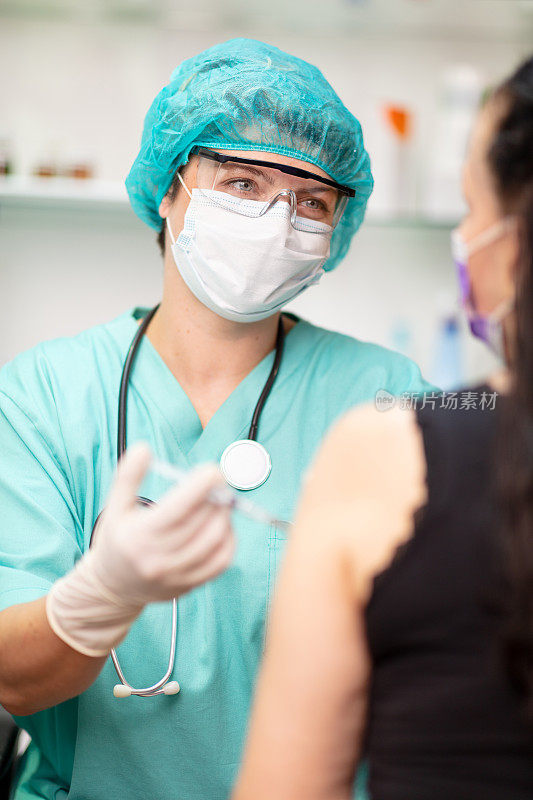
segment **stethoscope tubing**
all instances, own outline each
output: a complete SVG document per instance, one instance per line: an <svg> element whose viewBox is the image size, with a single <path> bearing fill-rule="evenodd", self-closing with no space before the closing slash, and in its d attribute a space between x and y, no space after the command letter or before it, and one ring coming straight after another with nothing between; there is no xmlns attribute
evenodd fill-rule
<svg viewBox="0 0 533 800"><path fill-rule="evenodd" d="M172 601L172 622L171 645L167 670L164 676L157 682L151 686L140 689L136 689L126 680L115 649L112 649L110 654L117 674L122 684L130 689L132 695L148 697L160 694L164 694L163 687L169 680L174 668L177 638L177 602L175 598Z"/></svg>
<svg viewBox="0 0 533 800"><path fill-rule="evenodd" d="M127 400L129 379L141 340L159 307L158 303L149 312L140 324L129 346L122 371L119 392L117 434L117 462L127 450ZM177 639L177 601L175 597L172 601L172 622L171 643L168 666L164 676L151 686L137 689L128 682L121 667L115 648L110 653L114 667L122 685L130 690L129 694L142 697L149 697L165 694L164 687L168 682L174 669ZM278 374L283 354L285 337L283 321L280 314L277 332L275 358L269 375L253 412L248 438L252 441L256 441L261 413L268 398ZM139 497L140 502L149 505L152 501ZM93 535L99 518L100 514L93 528Z"/></svg>
<svg viewBox="0 0 533 800"><path fill-rule="evenodd" d="M280 314L277 333L276 342L275 358L269 375L254 410L248 436L249 440L256 441L259 422L262 411L278 374L283 354L285 336L283 323L281 314Z"/></svg>
<svg viewBox="0 0 533 800"><path fill-rule="evenodd" d="M117 445L117 463L126 450L127 412L127 399L129 378L138 349L140 343L151 321L158 309L160 304L156 304L149 312L140 324L129 346L122 372L119 393L118 416Z"/></svg>

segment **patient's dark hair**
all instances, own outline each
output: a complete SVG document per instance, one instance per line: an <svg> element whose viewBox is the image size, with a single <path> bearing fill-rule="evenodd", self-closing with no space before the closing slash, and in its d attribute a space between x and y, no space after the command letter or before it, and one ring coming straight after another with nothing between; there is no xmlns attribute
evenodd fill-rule
<svg viewBox="0 0 533 800"><path fill-rule="evenodd" d="M502 504L506 575L504 604L505 608L503 637L506 666L513 683L524 697L528 716L533 722L533 56L496 90L491 100L498 112L495 134L488 150L488 163L503 213L517 216L519 228L519 260L516 266L516 339L511 363L512 385L510 398L505 404L499 440L500 453L498 481Z"/></svg>

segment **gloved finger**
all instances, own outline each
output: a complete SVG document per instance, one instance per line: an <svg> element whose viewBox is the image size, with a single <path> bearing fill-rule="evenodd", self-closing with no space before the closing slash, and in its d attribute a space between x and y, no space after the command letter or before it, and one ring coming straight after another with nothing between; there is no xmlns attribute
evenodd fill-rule
<svg viewBox="0 0 533 800"><path fill-rule="evenodd" d="M151 450L147 444L142 441L129 447L118 463L114 481L108 498L107 509L108 514L119 513L129 510L135 505L141 483L147 472L152 458Z"/></svg>
<svg viewBox="0 0 533 800"><path fill-rule="evenodd" d="M191 570L187 577L187 583L190 589L203 584L213 579L226 570L232 563L236 547L235 537L233 535L226 538L211 552L210 557L194 570Z"/></svg>
<svg viewBox="0 0 533 800"><path fill-rule="evenodd" d="M164 527L154 526L150 523L153 534L152 539L158 548L162 548L170 554L183 550L190 541L198 537L202 530L209 526L211 521L220 510L216 505L207 502L194 508L185 519L177 521L171 519ZM150 515L151 509L145 509Z"/></svg>
<svg viewBox="0 0 533 800"><path fill-rule="evenodd" d="M226 484L217 466L211 462L194 468L184 482L172 488L161 498L153 512L152 518L154 525L161 529L168 527L175 523L183 521L193 510L209 501L208 496L213 489Z"/></svg>
<svg viewBox="0 0 533 800"><path fill-rule="evenodd" d="M186 572L195 570L205 562L209 560L212 554L224 541L233 537L231 522L227 515L219 511L214 513L209 520L198 529L195 536L191 537L187 545L178 549L175 558L169 556L169 566L174 566Z"/></svg>

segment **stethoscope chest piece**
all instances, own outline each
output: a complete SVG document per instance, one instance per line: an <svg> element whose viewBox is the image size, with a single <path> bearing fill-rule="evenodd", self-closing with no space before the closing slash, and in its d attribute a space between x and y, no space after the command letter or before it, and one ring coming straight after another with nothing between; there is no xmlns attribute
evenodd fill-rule
<svg viewBox="0 0 533 800"><path fill-rule="evenodd" d="M270 474L272 466L270 456L266 449L259 442L249 439L242 439L232 442L224 451L220 460L220 467L223 475L228 484L234 488L241 490L252 490L259 487L266 481Z"/></svg>

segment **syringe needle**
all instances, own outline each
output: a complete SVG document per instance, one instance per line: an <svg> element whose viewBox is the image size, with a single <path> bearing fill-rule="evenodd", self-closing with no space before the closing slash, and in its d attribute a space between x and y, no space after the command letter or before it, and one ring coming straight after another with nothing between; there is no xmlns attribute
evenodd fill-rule
<svg viewBox="0 0 533 800"><path fill-rule="evenodd" d="M210 496L210 500L215 503L228 506L237 510L246 516L258 522L280 528L286 529L292 523L277 518L256 504L244 498L237 494L228 486L213 490ZM176 467L169 463L159 459L153 459L151 463L150 470L169 480L179 484L187 477L187 471Z"/></svg>

